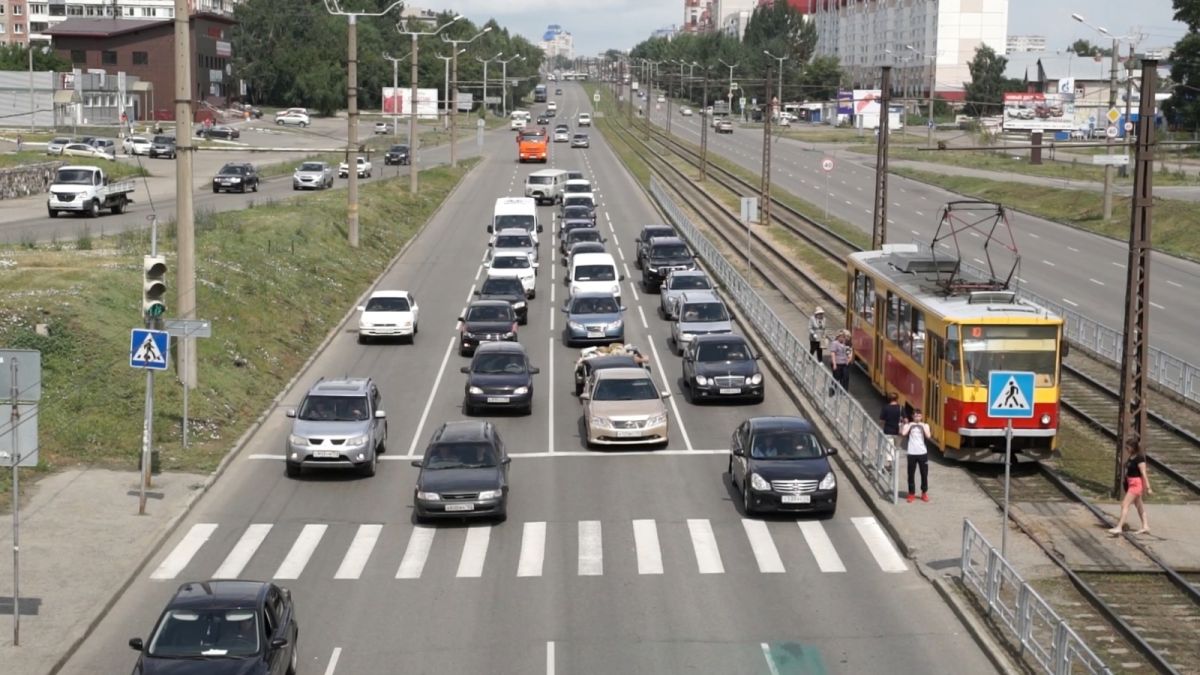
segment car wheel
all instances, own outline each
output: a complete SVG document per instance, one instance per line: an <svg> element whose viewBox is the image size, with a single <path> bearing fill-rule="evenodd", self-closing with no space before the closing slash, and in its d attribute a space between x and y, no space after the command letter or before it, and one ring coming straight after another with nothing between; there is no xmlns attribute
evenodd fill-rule
<svg viewBox="0 0 1200 675"><path fill-rule="evenodd" d="M293 190L295 191L299 191L300 189L300 187L296 185L293 185Z"/></svg>
<svg viewBox="0 0 1200 675"><path fill-rule="evenodd" d="M378 454L383 454L387 452L387 442L388 428L385 422L384 428L383 435L377 445L376 450Z"/></svg>
<svg viewBox="0 0 1200 675"><path fill-rule="evenodd" d="M368 337L360 333L357 337L357 340L358 344L367 344L368 340Z"/></svg>
<svg viewBox="0 0 1200 675"><path fill-rule="evenodd" d="M499 512L498 513L495 518L495 522L500 523L504 523L507 519L507 513L506 509Z"/></svg>
<svg viewBox="0 0 1200 675"><path fill-rule="evenodd" d="M419 331L419 323L414 323L413 329L413 333L414 335L418 333Z"/></svg>
<svg viewBox="0 0 1200 675"><path fill-rule="evenodd" d="M532 289L529 291L528 298L532 299L536 298L536 289Z"/></svg>
<svg viewBox="0 0 1200 675"><path fill-rule="evenodd" d="M287 477L292 478L300 477L302 473L302 466L299 464L291 462L285 462Z"/></svg>
<svg viewBox="0 0 1200 675"><path fill-rule="evenodd" d="M460 348L459 351L459 355L463 357L466 357L470 355L468 350L465 348Z"/></svg>
<svg viewBox="0 0 1200 675"><path fill-rule="evenodd" d="M469 401L465 396L462 405L464 414L470 417L475 416L476 412L475 408Z"/></svg>
<svg viewBox="0 0 1200 675"><path fill-rule="evenodd" d="M532 415L533 411L533 406L531 402L530 404L521 410L521 414L527 416Z"/></svg>
<svg viewBox="0 0 1200 675"><path fill-rule="evenodd" d="M257 193L259 190L259 184L256 180L253 187L253 192Z"/></svg>
<svg viewBox="0 0 1200 675"><path fill-rule="evenodd" d="M285 675L296 675L298 664L298 652L294 642L291 646L291 658Z"/></svg>
<svg viewBox="0 0 1200 675"><path fill-rule="evenodd" d="M744 515L749 516L754 516L758 511L752 507L750 496L750 492L746 484L743 482L741 489Z"/></svg>
<svg viewBox="0 0 1200 675"><path fill-rule="evenodd" d="M93 200L89 205L87 210L85 216L89 218L94 218L98 217L99 213L99 205L97 201Z"/></svg>
<svg viewBox="0 0 1200 675"><path fill-rule="evenodd" d="M126 207L127 202L124 197L120 197L116 202L111 208L111 212L114 214L119 214L123 213Z"/></svg>
<svg viewBox="0 0 1200 675"><path fill-rule="evenodd" d="M366 477L372 477L376 475L378 457L374 452L370 460L370 461L361 466L359 470L362 475Z"/></svg>
<svg viewBox="0 0 1200 675"><path fill-rule="evenodd" d="M53 209L48 209L48 216L53 219L53 218L57 218L58 214L58 211Z"/></svg>
<svg viewBox="0 0 1200 675"><path fill-rule="evenodd" d="M519 317L518 324L521 325L527 325L528 323L528 316L526 315L520 318Z"/></svg>
<svg viewBox="0 0 1200 675"><path fill-rule="evenodd" d="M213 193L216 194L220 192L219 188L213 187L212 190Z"/></svg>

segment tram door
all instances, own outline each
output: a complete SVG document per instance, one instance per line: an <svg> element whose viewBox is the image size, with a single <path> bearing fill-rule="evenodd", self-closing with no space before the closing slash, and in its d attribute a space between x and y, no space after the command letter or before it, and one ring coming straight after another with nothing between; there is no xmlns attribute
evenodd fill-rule
<svg viewBox="0 0 1200 675"><path fill-rule="evenodd" d="M886 332L887 311L886 302L887 294L879 291L875 296L876 309L875 314L873 360L873 366L871 370L873 381L879 391L887 391L886 374L884 370L884 336Z"/></svg>
<svg viewBox="0 0 1200 675"><path fill-rule="evenodd" d="M929 358L927 370L926 395L925 408L928 421L934 429L941 429L943 422L943 398L941 390L941 381L944 359L944 342L942 338L931 331L927 332L929 344ZM944 440L944 431L938 439L940 445Z"/></svg>

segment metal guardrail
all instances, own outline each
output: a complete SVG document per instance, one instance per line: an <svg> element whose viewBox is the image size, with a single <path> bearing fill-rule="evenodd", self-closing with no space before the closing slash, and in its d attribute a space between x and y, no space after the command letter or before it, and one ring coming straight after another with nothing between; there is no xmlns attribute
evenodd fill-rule
<svg viewBox="0 0 1200 675"><path fill-rule="evenodd" d="M878 492L893 503L897 503L899 490L899 461L892 461L893 445L872 416L834 380L832 372L810 353L807 336L802 340L795 336L729 261L709 241L663 189L656 177L651 176L650 191L676 228L717 279L723 294L734 301L776 356L784 365L792 379L808 396L811 402L844 442L847 452L863 469Z"/></svg>
<svg viewBox="0 0 1200 675"><path fill-rule="evenodd" d="M1055 612L983 536L968 519L964 518L961 557L961 579L964 585L979 595L987 610L1044 672L1053 675L1064 675L1077 672L1108 674L1112 672L1104 663Z"/></svg>

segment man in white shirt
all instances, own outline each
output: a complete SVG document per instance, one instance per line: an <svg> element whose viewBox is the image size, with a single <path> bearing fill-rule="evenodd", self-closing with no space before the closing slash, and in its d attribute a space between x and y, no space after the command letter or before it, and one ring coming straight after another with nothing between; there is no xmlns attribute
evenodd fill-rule
<svg viewBox="0 0 1200 675"><path fill-rule="evenodd" d="M810 351L818 361L823 361L823 347L822 342L824 338L825 330L825 318L823 309L817 306L810 317L808 329L809 333Z"/></svg>
<svg viewBox="0 0 1200 675"><path fill-rule="evenodd" d="M911 420L905 423L901 428L901 436L906 439L908 491L907 496L907 503L915 502L915 472L919 467L921 479L921 501L929 502L928 489L928 453L926 441L931 435L930 427L923 419L923 415L921 409L914 409Z"/></svg>

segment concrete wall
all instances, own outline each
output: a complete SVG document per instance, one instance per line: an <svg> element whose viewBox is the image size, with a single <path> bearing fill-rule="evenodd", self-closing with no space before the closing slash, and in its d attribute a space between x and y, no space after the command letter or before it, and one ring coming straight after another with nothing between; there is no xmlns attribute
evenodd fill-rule
<svg viewBox="0 0 1200 675"><path fill-rule="evenodd" d="M35 194L42 194L47 193L57 169L67 163L62 161L50 161L38 164L0 169L0 200L17 198Z"/></svg>

